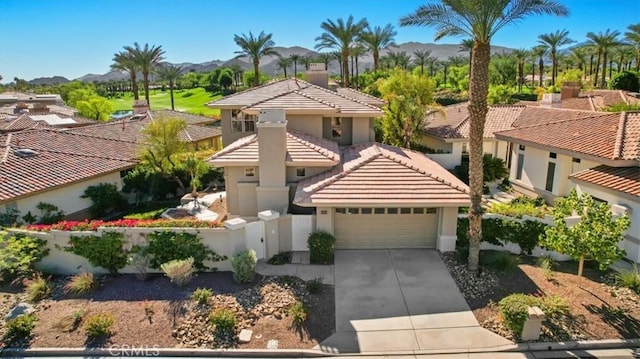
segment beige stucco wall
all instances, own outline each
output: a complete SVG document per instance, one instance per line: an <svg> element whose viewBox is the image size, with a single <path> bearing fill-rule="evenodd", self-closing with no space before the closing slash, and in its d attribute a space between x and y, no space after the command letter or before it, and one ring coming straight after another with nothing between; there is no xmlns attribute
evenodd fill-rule
<svg viewBox="0 0 640 359"><path fill-rule="evenodd" d="M371 142L372 141L370 128L371 122L371 118L353 118L352 125L352 143L353 145Z"/></svg>
<svg viewBox="0 0 640 359"><path fill-rule="evenodd" d="M221 109L221 117L222 139L223 145L227 146L240 138L254 134L254 132L231 132L232 127L231 126L231 110L227 109Z"/></svg>
<svg viewBox="0 0 640 359"><path fill-rule="evenodd" d="M318 207L316 211L316 229L324 231L329 233L334 234L334 208L328 207Z"/></svg>
<svg viewBox="0 0 640 359"><path fill-rule="evenodd" d="M227 210L232 215L245 215L255 216L257 212L257 206L255 196L255 187L257 186L259 179L259 172L257 167L254 167L256 176L254 177L245 177L244 167L225 167L224 172L227 196ZM246 213L252 211L252 213L246 214Z"/></svg>
<svg viewBox="0 0 640 359"><path fill-rule="evenodd" d="M301 132L315 136L321 138L323 133L322 120L322 115L287 115L286 118L288 122L287 125L287 130L293 130Z"/></svg>
<svg viewBox="0 0 640 359"><path fill-rule="evenodd" d="M448 143L441 139L437 137L426 134L426 135L422 136L420 140L421 144L435 150L441 150L447 153L451 153L453 145L452 143Z"/></svg>
<svg viewBox="0 0 640 359"><path fill-rule="evenodd" d="M438 219L437 242L437 249L443 252L455 251L455 246L457 239L457 223L458 207L444 207L438 209Z"/></svg>
<svg viewBox="0 0 640 359"><path fill-rule="evenodd" d="M332 167L310 167L302 166L298 167L292 166L288 166L286 169L286 177L287 183L296 183L306 178L308 178L327 171L332 169ZM296 168L305 168L306 176L304 177L296 177Z"/></svg>
<svg viewBox="0 0 640 359"><path fill-rule="evenodd" d="M39 202L43 202L53 204L68 215L85 210L91 206L92 202L88 199L79 198L89 186L93 186L102 183L112 183L117 185L120 190L122 183L119 172L113 173L67 186L58 187L52 190L40 193L27 197L15 201L22 217L30 211L33 216L40 216L40 211L36 208ZM1 206L3 213L5 205Z"/></svg>

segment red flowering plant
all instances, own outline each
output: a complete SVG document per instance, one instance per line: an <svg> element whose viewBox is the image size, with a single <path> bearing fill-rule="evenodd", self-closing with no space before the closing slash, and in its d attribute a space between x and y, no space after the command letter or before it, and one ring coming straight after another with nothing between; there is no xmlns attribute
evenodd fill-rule
<svg viewBox="0 0 640 359"><path fill-rule="evenodd" d="M186 228L214 228L221 225L216 221L202 221L191 219L179 219L175 220L167 219L146 220L136 219L120 219L112 221L93 220L77 221L63 221L49 225L35 224L37 225L27 225L25 229L37 231L46 232L53 230L70 231L95 231L100 227L114 227L129 228L133 227L154 228L165 228L169 227Z"/></svg>

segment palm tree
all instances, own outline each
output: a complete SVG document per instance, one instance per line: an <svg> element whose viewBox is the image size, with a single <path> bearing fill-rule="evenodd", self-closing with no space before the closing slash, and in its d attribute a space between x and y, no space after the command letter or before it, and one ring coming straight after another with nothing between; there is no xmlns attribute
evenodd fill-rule
<svg viewBox="0 0 640 359"><path fill-rule="evenodd" d="M320 61L322 61L325 65L325 70L328 70L329 65L331 61L334 57L332 53L319 53L318 57Z"/></svg>
<svg viewBox="0 0 640 359"><path fill-rule="evenodd" d="M139 100L139 94L137 80L137 72L139 69L136 62L135 62L131 53L127 51L119 51L121 52L115 53L112 61L115 62L111 65L111 69L119 71L124 71L128 73L130 77L131 85L131 89L135 100Z"/></svg>
<svg viewBox="0 0 640 359"><path fill-rule="evenodd" d="M356 43L357 44L350 49L350 54L352 62L352 81L356 84L356 88L359 88L359 84L358 80L359 74L358 61L359 57L365 54L367 50L360 44ZM354 74L354 69L355 71L355 77Z"/></svg>
<svg viewBox="0 0 640 359"><path fill-rule="evenodd" d="M302 56L298 54L291 54L289 57L290 61L293 63L294 69L294 77L297 77L297 65L300 61Z"/></svg>
<svg viewBox="0 0 640 359"><path fill-rule="evenodd" d="M287 78L287 68L291 65L292 61L290 57L279 57L277 64L283 71L284 73L284 77Z"/></svg>
<svg viewBox="0 0 640 359"><path fill-rule="evenodd" d="M549 46L552 63L552 86L555 86L555 80L557 76L558 71L557 48L574 42L576 42L568 37L569 32L565 29L562 30L558 30L554 32L546 34L542 34L538 36L538 43Z"/></svg>
<svg viewBox="0 0 640 359"><path fill-rule="evenodd" d="M441 0L437 3L422 5L412 14L402 17L400 21L401 26L432 26L436 28L435 41L447 36L467 35L474 40L469 93L470 143L469 171L470 185L469 236L469 270L478 271L479 248L482 237L481 221L482 217L483 169L483 139L484 127L487 111L488 79L490 55L490 43L493 36L502 28L532 14L545 14L568 15L568 9L553 0L511 0L489 1L447 0Z"/></svg>
<svg viewBox="0 0 640 359"><path fill-rule="evenodd" d="M243 70L241 66L237 64L232 64L230 67L234 75L234 80L235 86L237 89L242 78Z"/></svg>
<svg viewBox="0 0 640 359"><path fill-rule="evenodd" d="M625 59L634 59L636 51L632 45L628 44L624 44L615 48L616 56L618 57L617 64L617 72L619 73L623 71L625 66Z"/></svg>
<svg viewBox="0 0 640 359"><path fill-rule="evenodd" d="M636 48L635 69L636 72L640 71L640 23L636 24L628 25L627 29L630 31L624 33L626 40L630 43L634 44Z"/></svg>
<svg viewBox="0 0 640 359"><path fill-rule="evenodd" d="M328 19L321 24L321 28L326 31L314 40L319 42L315 45L315 49L333 48L337 49L341 55L342 71L341 80L345 87L350 87L349 70L349 53L350 49L361 33L368 25L367 20L364 18L354 23L353 15L350 15L346 22L340 17L336 22Z"/></svg>
<svg viewBox="0 0 640 359"><path fill-rule="evenodd" d="M134 42L134 47L126 46L125 49L131 54L133 59L141 72L143 77L143 85L145 93L145 97L148 106L150 106L149 93L149 76L152 71L164 58L164 51L161 46L152 45L151 47L147 42L142 48L137 42Z"/></svg>
<svg viewBox="0 0 640 359"><path fill-rule="evenodd" d="M360 33L359 37L359 41L365 46L367 50L371 52L374 60L373 71L377 71L379 66L379 62L380 50L391 46L395 46L394 38L397 33L391 24L387 24L384 28L377 26L372 29L368 26L365 30Z"/></svg>
<svg viewBox="0 0 640 359"><path fill-rule="evenodd" d="M473 39L464 39L460 42L459 47L459 52L466 52L468 53L469 63L470 69L471 67L472 57L473 43Z"/></svg>
<svg viewBox="0 0 640 359"><path fill-rule="evenodd" d="M240 35L234 35L234 40L241 50L234 52L240 57L247 56L252 61L254 69L254 86L259 86L259 69L260 59L265 56L272 55L278 56L278 52L274 49L275 43L272 39L272 33L266 34L262 30L256 38L250 31L248 36L243 33Z"/></svg>
<svg viewBox="0 0 640 359"><path fill-rule="evenodd" d="M407 54L406 52L402 51L395 52L393 51L389 51L386 55L391 61L394 67L400 67L405 69L409 62L410 58Z"/></svg>
<svg viewBox="0 0 640 359"><path fill-rule="evenodd" d="M543 87L544 64L544 58L549 50L548 46L544 45L537 45L539 46L535 46L532 50L532 53L538 58L539 76L539 87Z"/></svg>
<svg viewBox="0 0 640 359"><path fill-rule="evenodd" d="M522 49L517 49L512 52L512 54L515 58L517 63L518 81L517 80L518 88L518 92L521 93L522 91L522 87L525 81L524 78L524 65L526 60L530 53L525 49L521 48Z"/></svg>
<svg viewBox="0 0 640 359"><path fill-rule="evenodd" d="M163 66L160 66L155 70L158 75L160 79L167 82L169 86L171 103L171 109L175 111L174 100L174 92L173 94L174 87L179 78L184 67L168 64Z"/></svg>
<svg viewBox="0 0 640 359"><path fill-rule="evenodd" d="M600 32L597 34L588 31L587 36L589 43L595 45L597 52L597 61L596 66L594 86L596 86L599 69L599 64L602 63L602 75L600 85L601 88L605 88L607 57L609 49L616 46L620 43L617 38L620 34L618 30L611 31L608 28L604 33Z"/></svg>
<svg viewBox="0 0 640 359"><path fill-rule="evenodd" d="M579 47L575 47L571 49L571 57L575 62L579 70L582 71L585 76L586 76L585 66L587 53L587 50L585 46L581 46Z"/></svg>
<svg viewBox="0 0 640 359"><path fill-rule="evenodd" d="M310 56L301 56L300 60L299 60L301 64L305 66L305 70L307 70L308 72L312 60Z"/></svg>
<svg viewBox="0 0 640 359"><path fill-rule="evenodd" d="M451 66L456 67L460 67L464 65L467 61L467 58L462 56L451 56L447 59L450 65Z"/></svg>
<svg viewBox="0 0 640 359"><path fill-rule="evenodd" d="M341 51L334 51L330 53L334 56L332 57L337 60L339 64L339 70L341 82L343 80L344 72L342 60L342 55Z"/></svg>
<svg viewBox="0 0 640 359"><path fill-rule="evenodd" d="M432 77L433 77L435 72L434 73L436 66L437 68L438 60L436 57L428 57L426 61L427 66L428 64L429 70L429 76Z"/></svg>
<svg viewBox="0 0 640 359"><path fill-rule="evenodd" d="M421 74L422 77L424 74L424 67L427 63L427 61L431 54L431 50L416 50L413 52L414 58L414 63L416 66L420 66Z"/></svg>

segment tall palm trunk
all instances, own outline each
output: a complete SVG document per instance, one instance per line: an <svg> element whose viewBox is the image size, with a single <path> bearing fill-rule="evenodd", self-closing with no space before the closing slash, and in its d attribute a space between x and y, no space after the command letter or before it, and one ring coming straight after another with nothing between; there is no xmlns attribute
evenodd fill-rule
<svg viewBox="0 0 640 359"><path fill-rule="evenodd" d="M355 81L356 89L359 89L359 72L358 61L358 57L356 54L355 59L355 70L356 74Z"/></svg>
<svg viewBox="0 0 640 359"><path fill-rule="evenodd" d="M135 72L136 71L132 71L131 75L130 73L131 81L131 89L133 93L134 99L135 100L139 100L139 94L137 80L137 76Z"/></svg>
<svg viewBox="0 0 640 359"><path fill-rule="evenodd" d="M597 86L599 70L602 51L601 49L598 49L597 54L597 58L595 68L595 73L593 86L595 87Z"/></svg>
<svg viewBox="0 0 640 359"><path fill-rule="evenodd" d="M593 73L593 65L594 55L592 54L590 56L589 71L589 75L590 77Z"/></svg>
<svg viewBox="0 0 640 359"><path fill-rule="evenodd" d="M602 68L601 84L601 88L605 88L606 79L607 61L607 49L603 50L603 59L602 64L603 70Z"/></svg>
<svg viewBox="0 0 640 359"><path fill-rule="evenodd" d="M379 52L376 50L374 50L372 55L373 55L374 64L373 65L373 70L375 73L378 69L379 63Z"/></svg>
<svg viewBox="0 0 640 359"><path fill-rule="evenodd" d="M609 79L613 78L612 77L612 72L614 60L612 59L610 59L609 62Z"/></svg>
<svg viewBox="0 0 640 359"><path fill-rule="evenodd" d="M555 86L556 73L557 69L557 61L555 52L554 50L551 54L552 64L552 86Z"/></svg>
<svg viewBox="0 0 640 359"><path fill-rule="evenodd" d="M535 57L532 62L532 77L531 86L532 88L535 87L535 66L536 68Z"/></svg>
<svg viewBox="0 0 640 359"><path fill-rule="evenodd" d="M253 59L254 71L254 86L259 86L259 60L257 57Z"/></svg>
<svg viewBox="0 0 640 359"><path fill-rule="evenodd" d="M543 87L543 79L544 65L544 61L542 55L539 59L538 65L539 67L539 86L542 87Z"/></svg>
<svg viewBox="0 0 640 359"><path fill-rule="evenodd" d="M170 92L171 108L173 112L175 110L174 101L174 91L173 93L174 86L174 82L172 81L169 82L170 90Z"/></svg>
<svg viewBox="0 0 640 359"><path fill-rule="evenodd" d="M350 87L349 70L349 50L350 49L346 48L342 50L342 60L343 74L342 78L344 87Z"/></svg>
<svg viewBox="0 0 640 359"><path fill-rule="evenodd" d="M469 269L475 272L478 268L480 242L482 238L482 218L483 210L482 206L483 182L483 134L487 111L488 81L488 72L490 57L490 44L476 41L473 48L473 59L471 71L471 78L469 92L470 141L469 162L469 180L470 198L469 223Z"/></svg>
<svg viewBox="0 0 640 359"><path fill-rule="evenodd" d="M143 83L145 94L145 98L147 102L147 104L150 108L149 89L149 77L148 79L149 74L148 69L147 71L143 71Z"/></svg>

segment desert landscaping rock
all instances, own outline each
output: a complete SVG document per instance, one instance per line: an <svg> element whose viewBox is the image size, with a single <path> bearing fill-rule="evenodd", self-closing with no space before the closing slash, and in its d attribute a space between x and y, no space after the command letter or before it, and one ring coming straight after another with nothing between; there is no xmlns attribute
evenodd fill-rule
<svg viewBox="0 0 640 359"><path fill-rule="evenodd" d="M22 302L24 303L20 303L11 309L7 315L5 317L5 321L9 321L18 317L22 315L26 315L31 314L35 312L35 309L31 304Z"/></svg>
<svg viewBox="0 0 640 359"><path fill-rule="evenodd" d="M440 253L443 260L448 269L466 300L473 299L480 299L488 296L492 294L498 284L498 278L494 272L488 269L483 268L476 274L470 272L465 264L460 263L457 258L457 254L453 252Z"/></svg>
<svg viewBox="0 0 640 359"><path fill-rule="evenodd" d="M238 337L239 344L240 343L246 343L250 342L252 338L253 332L252 330L244 329L242 329L239 334Z"/></svg>

